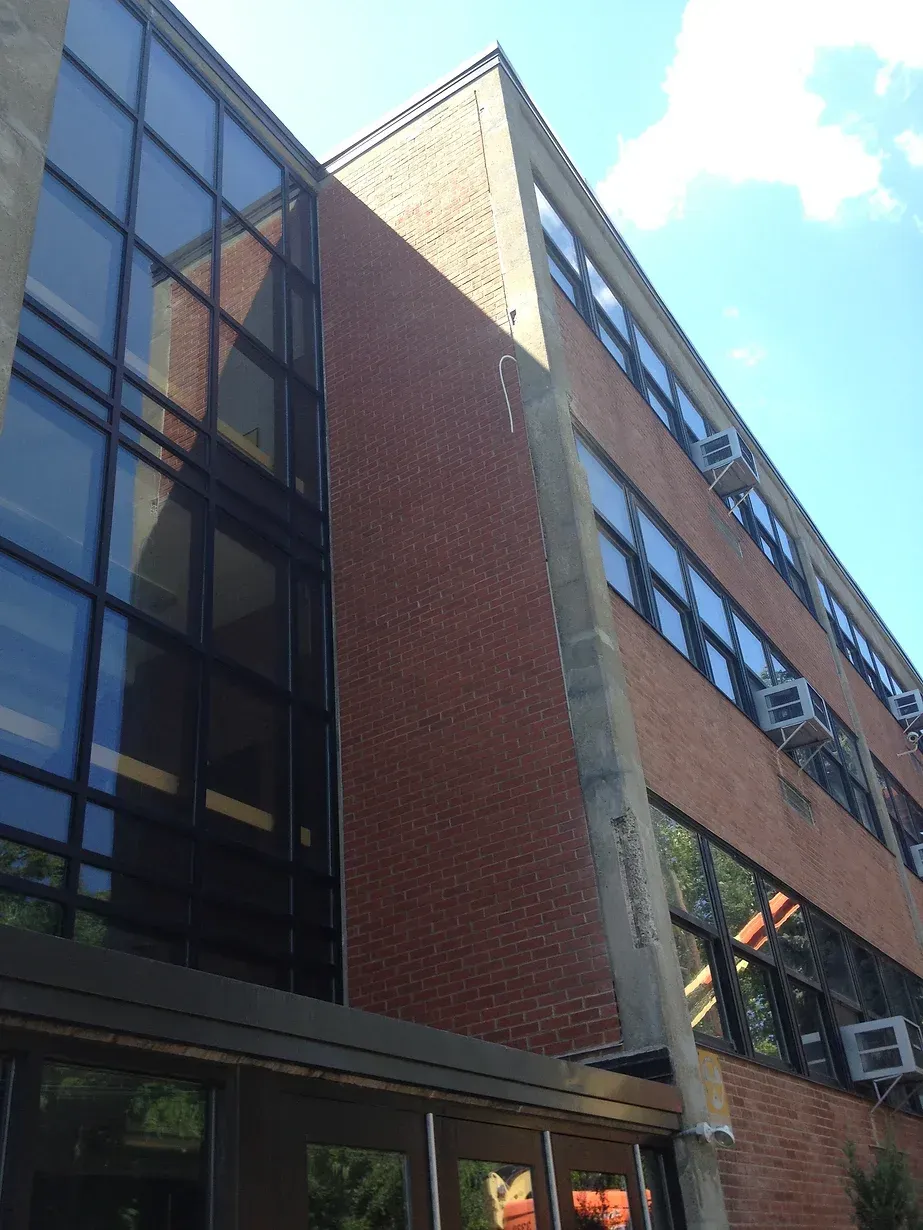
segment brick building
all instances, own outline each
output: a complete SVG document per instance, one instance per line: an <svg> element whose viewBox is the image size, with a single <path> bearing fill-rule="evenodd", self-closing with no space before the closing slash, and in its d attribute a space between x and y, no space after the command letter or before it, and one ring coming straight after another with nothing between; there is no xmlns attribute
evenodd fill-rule
<svg viewBox="0 0 923 1230"><path fill-rule="evenodd" d="M710 376L496 48L319 164L165 1L45 0L12 6L0 40L5 95L0 310L0 914L0 1215L4 1229L301 1225L463 1230L576 1230L577 1225L842 1227L849 1219L839 1171L844 1140L867 1147L889 1122L916 1165L923 1164L921 1105L909 1078L890 1090L851 1078L845 1045L854 1026L888 1016L923 1022L923 892L914 853L923 829L923 768L888 700L921 688L920 679ZM699 444L725 431L741 459L709 468ZM695 1126L729 1123L737 1144L719 1151Z"/></svg>

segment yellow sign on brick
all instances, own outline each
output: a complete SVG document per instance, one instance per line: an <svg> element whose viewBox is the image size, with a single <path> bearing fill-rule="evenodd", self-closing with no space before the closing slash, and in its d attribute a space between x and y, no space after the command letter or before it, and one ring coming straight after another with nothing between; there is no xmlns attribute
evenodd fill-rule
<svg viewBox="0 0 923 1230"><path fill-rule="evenodd" d="M700 1049L698 1055L700 1074L704 1088L709 1116L721 1122L728 1122L730 1117L729 1106L720 1061L717 1055Z"/></svg>

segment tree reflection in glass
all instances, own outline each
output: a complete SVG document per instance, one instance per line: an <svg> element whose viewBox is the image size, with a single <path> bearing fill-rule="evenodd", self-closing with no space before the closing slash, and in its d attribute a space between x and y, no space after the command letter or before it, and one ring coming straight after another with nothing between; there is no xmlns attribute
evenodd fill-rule
<svg viewBox="0 0 923 1230"><path fill-rule="evenodd" d="M405 1157L399 1153L332 1145L309 1145L307 1153L307 1175L308 1209L311 1230L404 1230L408 1223L408 1204Z"/></svg>

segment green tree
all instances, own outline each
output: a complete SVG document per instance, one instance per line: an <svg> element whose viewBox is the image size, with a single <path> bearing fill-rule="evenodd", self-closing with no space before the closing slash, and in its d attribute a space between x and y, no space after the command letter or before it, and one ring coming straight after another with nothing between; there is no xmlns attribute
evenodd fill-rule
<svg viewBox="0 0 923 1230"><path fill-rule="evenodd" d="M314 1230L404 1230L407 1224L405 1174L405 1160L402 1154L346 1147L319 1145L310 1147L308 1158L308 1194L311 1224Z"/></svg>
<svg viewBox="0 0 923 1230"><path fill-rule="evenodd" d="M919 1207L917 1190L904 1153L899 1150L893 1136L889 1134L883 1146L876 1150L867 1169L858 1161L855 1143L849 1142L846 1146L845 1187L853 1205L853 1221L859 1230L923 1230L923 1215Z"/></svg>

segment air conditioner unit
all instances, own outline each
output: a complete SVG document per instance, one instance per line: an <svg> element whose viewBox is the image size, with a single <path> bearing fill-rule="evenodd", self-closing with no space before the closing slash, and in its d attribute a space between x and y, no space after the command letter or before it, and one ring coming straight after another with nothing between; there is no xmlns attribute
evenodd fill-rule
<svg viewBox="0 0 923 1230"><path fill-rule="evenodd" d="M700 470L707 474L718 471L711 487L722 496L748 491L758 484L759 474L753 453L735 429L729 428L692 444L692 456Z"/></svg>
<svg viewBox="0 0 923 1230"><path fill-rule="evenodd" d="M799 678L786 683L768 687L754 694L758 720L761 728L777 742L790 748L828 742L833 738L824 702L804 678Z"/></svg>
<svg viewBox="0 0 923 1230"><path fill-rule="evenodd" d="M923 692L918 689L892 695L888 699L888 705L894 717L899 721L907 724L907 729L917 728L923 725Z"/></svg>
<svg viewBox="0 0 923 1230"><path fill-rule="evenodd" d="M909 850L914 869L917 875L923 878L923 844L917 844L910 847Z"/></svg>
<svg viewBox="0 0 923 1230"><path fill-rule="evenodd" d="M841 1026L840 1031L852 1079L858 1082L879 1080L898 1077L923 1080L923 1037L920 1027L914 1022L898 1016L855 1024Z"/></svg>

